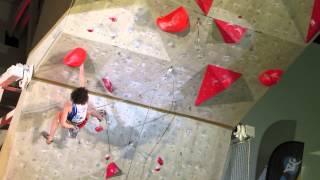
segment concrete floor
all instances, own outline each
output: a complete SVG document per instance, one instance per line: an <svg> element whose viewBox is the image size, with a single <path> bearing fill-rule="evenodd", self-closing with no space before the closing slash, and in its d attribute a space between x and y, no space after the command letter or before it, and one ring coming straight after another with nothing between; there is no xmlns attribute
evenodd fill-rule
<svg viewBox="0 0 320 180"><path fill-rule="evenodd" d="M28 89L24 91L18 107L20 115L15 116L9 134L9 145L6 146L9 163L5 173L7 179L102 179L106 163L103 157L109 153L125 174L114 179L182 179L217 180L221 178L230 140L231 130L260 98L269 90L260 84L257 77L263 70L271 68L281 68L286 70L305 47L298 27L284 25L275 30L277 23L264 21L268 24L252 26L252 18L240 24L249 29L240 44L232 45L224 43L212 18L219 18L224 14L224 20L230 19L230 13L215 14L211 9L209 16L204 16L194 2L188 0L186 4L190 17L190 29L185 34L171 34L160 31L155 25L155 19L180 5L179 1L166 0L162 1L128 0L111 1L77 0L74 5L29 55L28 64L34 64L36 68L33 81ZM81 132L78 140L68 138L66 131L59 131L54 144L47 146L39 134L43 131L48 130L50 121L68 96L70 89L78 86L78 69L67 67L62 64L64 54L76 47L84 47L89 54L85 66L87 86L91 93L91 101L97 106L107 110L111 124L108 126L109 141L106 130L98 134L92 129L99 123L93 118ZM215 64L242 73L242 77L226 91L198 107L193 106L206 64ZM108 75L116 90L111 94L103 89L101 79ZM151 173L156 165L155 159L159 156L164 157L165 166L157 173ZM283 8L278 7L275 22L280 18L289 24L292 20L287 13L281 15ZM109 21L108 17L118 17L116 22ZM266 12L270 6L260 6ZM173 72L168 74L168 69L173 66ZM217 1L217 8L224 3ZM290 30L283 34L286 27ZM93 33L87 30L93 28ZM228 3L222 7L227 8Z"/></svg>

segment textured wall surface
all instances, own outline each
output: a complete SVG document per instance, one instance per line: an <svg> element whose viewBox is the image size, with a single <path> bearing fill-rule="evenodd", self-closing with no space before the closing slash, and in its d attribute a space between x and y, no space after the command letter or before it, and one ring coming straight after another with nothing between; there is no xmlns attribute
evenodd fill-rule
<svg viewBox="0 0 320 180"><path fill-rule="evenodd" d="M276 0L265 1L259 0L242 0L238 1L226 0L215 0L210 12L209 16L222 19L242 25L246 27L251 27L257 31L265 33L275 37L299 44L303 43L303 40L306 36L308 27L310 20L314 0L300 1L296 1L284 0L280 1Z"/></svg>
<svg viewBox="0 0 320 180"><path fill-rule="evenodd" d="M257 78L261 71L272 68L286 69L304 47L305 45L281 39L267 33L257 32L253 29L249 29L239 45L224 44L211 17L206 17L196 11L189 10L191 29L183 34L173 34L162 32L155 26L155 18L176 8L178 2L164 1L118 1L114 3L102 1L91 3L84 1L77 1L73 9L61 28L62 33L51 48L46 57L42 59L42 65L36 73L36 77L74 86L77 85L77 70L66 67L59 63L67 52L76 47L82 47L88 50L89 57L87 63L89 86L90 91L104 93L101 83L102 77L108 76L116 89L112 95L144 104L148 104L152 99L152 106L159 108L168 109L171 103L169 91L173 86L169 83L175 80L177 112L201 118L208 121L234 126L254 103L264 94L267 88L261 86ZM193 106L204 71L207 64L215 64L242 73L242 78L234 84L231 88L199 107ZM172 78L167 80L164 76L171 65L175 73ZM117 17L117 22L110 21L109 17ZM144 93L154 91L156 92L148 95ZM94 32L87 32L91 28Z"/></svg>
<svg viewBox="0 0 320 180"><path fill-rule="evenodd" d="M230 140L231 130L263 95L269 89L261 85L258 79L259 74L266 69L279 68L285 70L305 48L300 30L294 25L294 21L282 2L242 1L238 2L215 0L206 17L194 1L172 0L122 0L112 1L76 0L71 8L38 44L29 55L28 64L35 64L34 79L20 101L19 111L22 115L14 119L16 125L11 128L10 144L4 147L15 149L9 155L9 164L6 175L10 179L28 178L33 179L101 179L105 169L104 154L109 153L125 173L117 179L221 179ZM70 93L70 89L78 86L78 69L63 65L63 58L67 52L79 46L87 50L88 57L85 63L87 87L92 95L91 99L95 105L107 110L111 123L109 127L109 142L107 132L96 133L92 129L98 124L93 118L80 133L80 141L69 138L64 130L58 132L54 145L47 146L40 136L41 131L47 130L50 122ZM193 105L207 64L220 66L242 74L241 78L225 91L199 106ZM161 31L155 24L156 18L168 13L182 4L189 13L190 27L186 32L174 34ZM248 29L239 44L225 44L214 19L214 18L237 24ZM151 173L155 166L155 159L161 155L165 160L165 164L159 173ZM101 79L107 76L114 86L114 93L109 93L103 87ZM110 143L111 152L107 151ZM168 72L171 66L173 72Z"/></svg>
<svg viewBox="0 0 320 180"><path fill-rule="evenodd" d="M304 38L306 37L310 22L311 18L311 14L313 6L314 6L315 0L298 0L294 1L286 0L282 0L284 5L286 6L286 9L290 15L299 31Z"/></svg>
<svg viewBox="0 0 320 180"><path fill-rule="evenodd" d="M67 99L71 90L37 81L33 81L28 89L24 101L20 118L17 125L11 154L9 167L6 178L11 179L102 179L106 163L104 158L106 154L111 154L111 160L115 161L125 174L114 179L213 179L220 179L230 139L230 131L210 124L197 122L191 119L163 113L95 96L90 96L90 100L95 106L108 111L109 124L108 129L98 133L93 129L100 124L97 119L91 118L85 127L80 133L76 139L70 139L66 130L58 131L54 143L48 146L40 135L41 131L47 131L55 115L61 108L63 101ZM152 173L157 164L155 160L161 156L164 160L164 165L160 172ZM106 127L106 123L102 121L101 125Z"/></svg>

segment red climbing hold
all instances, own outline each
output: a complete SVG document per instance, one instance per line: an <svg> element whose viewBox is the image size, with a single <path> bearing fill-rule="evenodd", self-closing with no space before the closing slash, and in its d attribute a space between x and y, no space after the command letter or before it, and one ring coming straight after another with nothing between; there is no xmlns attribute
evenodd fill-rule
<svg viewBox="0 0 320 180"><path fill-rule="evenodd" d="M283 70L279 69L269 69L271 70L267 70L261 73L259 77L259 80L261 83L262 84L269 87L274 85L278 83L280 81L281 77L283 74Z"/></svg>
<svg viewBox="0 0 320 180"><path fill-rule="evenodd" d="M95 30L91 28L90 28L86 30L89 32L93 32Z"/></svg>
<svg viewBox="0 0 320 180"><path fill-rule="evenodd" d="M213 2L213 0L196 0L196 2L201 9L206 16L209 12Z"/></svg>
<svg viewBox="0 0 320 180"><path fill-rule="evenodd" d="M241 39L245 34L247 29L238 25L232 24L229 23L221 20L215 19L214 20L223 38L225 43L238 43L242 40Z"/></svg>
<svg viewBox="0 0 320 180"><path fill-rule="evenodd" d="M187 12L183 6L180 6L180 7L176 9L168 14L164 16L160 17L157 18L156 22L159 28L166 32L176 33L181 32L182 32L188 28L189 26L189 16Z"/></svg>
<svg viewBox="0 0 320 180"><path fill-rule="evenodd" d="M111 94L113 91L113 87L111 82L107 77L103 77L105 78L102 78L103 84L106 90L108 90Z"/></svg>
<svg viewBox="0 0 320 180"><path fill-rule="evenodd" d="M162 169L160 167L156 167L153 171L154 172L158 172Z"/></svg>
<svg viewBox="0 0 320 180"><path fill-rule="evenodd" d="M314 0L314 3L313 10L310 22L308 33L306 38L305 41L307 44L320 30L320 0Z"/></svg>
<svg viewBox="0 0 320 180"><path fill-rule="evenodd" d="M199 90L197 98L194 105L198 106L204 102L205 101L218 94L231 86L237 79L241 77L241 74L215 65L210 65L210 63L207 67L201 86Z"/></svg>
<svg viewBox="0 0 320 180"><path fill-rule="evenodd" d="M72 67L77 67L83 64L86 58L87 53L86 52L84 49L80 48L76 48L74 49L67 53L67 54L64 58L64 64Z"/></svg>
<svg viewBox="0 0 320 180"><path fill-rule="evenodd" d="M161 166L163 166L164 162L162 158L160 157L157 158L157 163Z"/></svg>
<svg viewBox="0 0 320 180"><path fill-rule="evenodd" d="M108 164L106 168L105 178L107 179L112 177L121 175L122 173L122 172L118 166L113 162L112 162Z"/></svg>
<svg viewBox="0 0 320 180"><path fill-rule="evenodd" d="M77 125L80 129L84 127L88 121L88 119L87 117L84 121Z"/></svg>
<svg viewBox="0 0 320 180"><path fill-rule="evenodd" d="M105 160L109 161L108 160L110 159L110 155L108 154L105 155Z"/></svg>
<svg viewBox="0 0 320 180"><path fill-rule="evenodd" d="M95 127L95 129L96 132L100 132L104 129L103 128L102 126L99 126Z"/></svg>
<svg viewBox="0 0 320 180"><path fill-rule="evenodd" d="M117 18L113 16L108 18L110 19L109 20L113 21L111 22L116 22L117 20Z"/></svg>

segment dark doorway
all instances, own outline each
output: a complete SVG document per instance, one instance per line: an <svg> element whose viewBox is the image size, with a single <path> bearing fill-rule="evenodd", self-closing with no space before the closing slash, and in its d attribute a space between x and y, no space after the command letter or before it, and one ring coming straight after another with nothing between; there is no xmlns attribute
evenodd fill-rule
<svg viewBox="0 0 320 180"><path fill-rule="evenodd" d="M256 179L258 179L260 175L261 174L268 163L272 153L277 146L285 142L294 140L295 133L296 129L296 121L294 120L280 120L271 125L265 132L261 140L261 142L259 148L257 165L256 174Z"/></svg>

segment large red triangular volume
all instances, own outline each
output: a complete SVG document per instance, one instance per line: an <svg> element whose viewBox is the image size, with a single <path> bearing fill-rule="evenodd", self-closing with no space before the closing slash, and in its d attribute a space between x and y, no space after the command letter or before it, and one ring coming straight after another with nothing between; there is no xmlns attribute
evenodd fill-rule
<svg viewBox="0 0 320 180"><path fill-rule="evenodd" d="M105 178L106 180L112 177L121 175L122 173L122 172L118 166L117 167L116 163L112 162L108 164L106 169Z"/></svg>
<svg viewBox="0 0 320 180"><path fill-rule="evenodd" d="M241 74L237 72L232 71L228 69L214 65L209 64L207 67L201 86L199 90L197 98L194 105L198 106L204 102L205 101L218 94L231 86L237 79L241 77Z"/></svg>
<svg viewBox="0 0 320 180"><path fill-rule="evenodd" d="M320 0L315 0L314 3L313 10L310 22L308 33L306 38L305 41L306 42L308 43L320 30Z"/></svg>
<svg viewBox="0 0 320 180"><path fill-rule="evenodd" d="M196 0L196 2L205 15L207 15L209 12L213 2L213 0Z"/></svg>
<svg viewBox="0 0 320 180"><path fill-rule="evenodd" d="M185 31L189 26L189 16L187 12L184 7L181 6L178 8L166 15L161 17L158 17L156 21L157 24L160 29L166 32L176 33Z"/></svg>
<svg viewBox="0 0 320 180"><path fill-rule="evenodd" d="M240 42L242 38L245 34L247 30L247 29L238 25L232 24L229 23L221 20L215 19L214 20L226 44L227 43L238 43Z"/></svg>

